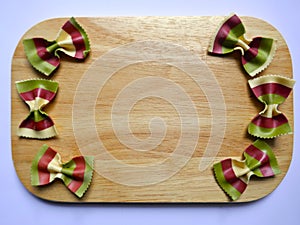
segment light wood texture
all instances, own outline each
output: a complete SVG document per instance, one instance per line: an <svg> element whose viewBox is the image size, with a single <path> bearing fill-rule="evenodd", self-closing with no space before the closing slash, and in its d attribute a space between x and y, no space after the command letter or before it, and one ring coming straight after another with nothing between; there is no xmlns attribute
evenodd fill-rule
<svg viewBox="0 0 300 225"><path fill-rule="evenodd" d="M12 101L11 129L12 153L15 168L19 178L28 191L43 199L65 202L231 202L216 183L212 169L213 163L228 157L242 159L242 151L256 139L247 134L247 127L250 121L264 107L253 96L247 84L249 76L242 70L239 51L223 57L207 55L207 48L212 35L224 17L130 17L76 18L89 35L92 52L84 62L77 62L62 55L61 66L50 78L59 82L59 91L54 101L45 107L44 111L48 113L56 124L59 134L56 138L44 140L35 140L20 138L15 134L18 126L28 113L28 108L18 96L14 81L43 77L31 67L25 56L22 42L23 38L44 37L50 40L55 38L58 31L67 18L61 18L46 20L29 29L17 45L12 61L11 95ZM226 126L224 139L216 157L204 159L204 153L211 135L212 123L212 112L211 107L215 107L203 90L204 84L201 89L186 72L168 62L150 61L141 61L127 65L114 72L98 94L95 104L95 125L99 138L107 150L117 161L129 166L141 166L141 170L135 173L124 171L110 171L112 176L120 174L122 180L128 179L128 184L120 184L95 172L90 187L82 199L76 198L59 180L44 187L32 187L30 183L30 169L32 160L44 142L59 152L62 156L63 161L68 161L74 156L81 154L73 132L72 112L77 86L86 72L94 69L93 64L100 57L115 49L139 41L149 41L164 42L179 46L206 63L203 68L208 68L214 74L223 93L226 106ZM172 103L163 98L152 96L138 100L129 112L129 123L132 133L142 141L151 136L149 125L153 117L162 117L167 128L160 144L152 150L142 151L125 146L118 138L112 126L112 111L113 103L122 89L138 79L149 77L172 81L186 93L194 103L200 126L200 131L195 150L186 164L175 174L160 182L144 175L149 165L163 162L171 157L181 135L180 115L176 110ZM286 135L267 141L273 149L283 173L273 178L261 179L252 177L249 185L245 192L237 202L245 202L259 199L271 193L280 183L286 174L292 158L293 144L293 135ZM277 30L269 24L259 19L250 17L241 17L247 31L247 37L266 36L277 39L277 49L274 59L268 68L259 75L276 74L292 77L292 65L288 48L283 38ZM279 107L286 115L293 127L293 94ZM211 162L203 172L199 168L200 160ZM82 134L87 137L86 145L89 145L89 134L85 134L85 124L82 124ZM153 90L162 91L163 87L159 82L153 86ZM182 154L176 152L175 165L184 155L185 149ZM133 180L136 180L136 176L140 177L141 182L139 186L132 185ZM100 164L101 154L95 148L95 156ZM112 63L119 64L111 57L107 65L108 71ZM154 129L152 135L161 135L161 129ZM103 164L109 166L111 162L103 160ZM177 95L171 91L169 95ZM87 101L95 101L92 97ZM152 184L146 183L153 179ZM140 93L145 89L140 87ZM146 47L144 54L148 54ZM161 54L168 54L162 50ZM92 82L91 87L97 85ZM86 87L88 94L90 87ZM128 55L136 53L127 52Z"/></svg>

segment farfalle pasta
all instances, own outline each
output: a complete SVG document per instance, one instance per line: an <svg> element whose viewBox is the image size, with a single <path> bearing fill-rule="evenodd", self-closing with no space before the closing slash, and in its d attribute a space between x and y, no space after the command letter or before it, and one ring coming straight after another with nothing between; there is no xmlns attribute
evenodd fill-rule
<svg viewBox="0 0 300 225"><path fill-rule="evenodd" d="M291 133L292 131L290 126L288 120L284 114L278 110L278 106L284 102L291 92L293 87L295 83L295 80L281 76L275 75L267 75L254 79L248 81L250 87L252 91L259 101L263 103L265 106L264 110L259 113L256 117L254 117L248 127L248 132L252 135L261 138L273 138L282 135Z"/></svg>
<svg viewBox="0 0 300 225"><path fill-rule="evenodd" d="M90 51L90 46L88 37L86 33L82 27L78 24L76 20L72 17L64 24L58 33L57 38L53 41L49 41L43 38L38 37L34 38L28 39L23 40L24 49L27 57L32 66L39 71L45 75L49 76L60 64L60 59L59 52L62 52L69 56L73 58L82 60L87 56Z"/></svg>
<svg viewBox="0 0 300 225"><path fill-rule="evenodd" d="M61 179L68 189L78 197L81 198L87 190L91 182L93 173L93 156L79 156L72 158L68 163L62 163L60 154L50 147L44 144L36 155L32 163L31 172L31 184L34 186L43 186L53 182L56 178Z"/></svg>
<svg viewBox="0 0 300 225"><path fill-rule="evenodd" d="M234 14L226 18L221 25L213 37L210 45L208 49L209 52L215 54L225 54L230 53L236 50L240 50L242 54L241 58L241 62L245 70L250 76L254 76L266 68L272 60L275 52L276 47L275 40L271 38L261 37L256 37L251 40L247 40L245 37L246 31L244 26L242 22L238 16Z"/></svg>
<svg viewBox="0 0 300 225"><path fill-rule="evenodd" d="M214 164L213 168L216 179L219 185L229 196L232 200L236 200L243 194L247 187L251 176L254 175L258 177L271 177L280 173L281 172L278 165L277 160L270 146L263 141L259 139L254 142L254 143L247 147L243 154L245 159L241 161L230 158L222 160L221 162Z"/></svg>
<svg viewBox="0 0 300 225"><path fill-rule="evenodd" d="M58 83L54 81L39 79L30 79L32 80L16 81L16 87L20 97L29 107L30 111L29 115L20 123L17 133L18 136L29 138L33 138L42 139L49 138L53 137L57 135L57 131L53 120L41 109L48 104L55 98L58 88Z"/></svg>

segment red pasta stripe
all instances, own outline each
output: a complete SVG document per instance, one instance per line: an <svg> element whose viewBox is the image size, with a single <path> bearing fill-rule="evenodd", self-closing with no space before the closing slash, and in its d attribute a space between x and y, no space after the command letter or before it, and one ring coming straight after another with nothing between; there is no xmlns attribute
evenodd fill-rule
<svg viewBox="0 0 300 225"><path fill-rule="evenodd" d="M280 126L288 122L287 118L282 114L280 114L276 116L271 117L273 118L268 118L261 115L257 115L252 121L252 123L259 127L266 128L275 128Z"/></svg>
<svg viewBox="0 0 300 225"><path fill-rule="evenodd" d="M274 176L275 175L271 166L270 162L267 163L263 165L259 168L264 177Z"/></svg>
<svg viewBox="0 0 300 225"><path fill-rule="evenodd" d="M48 117L40 121L36 122L32 119L29 117L23 121L22 122L19 127L22 128L26 128L38 131L41 131L50 127L54 126L54 123L50 117Z"/></svg>
<svg viewBox="0 0 300 225"><path fill-rule="evenodd" d="M267 94L276 94L281 96L285 98L287 98L291 91L291 88L288 87L284 85L277 83L266 83L257 86L253 88L252 87L253 93L258 97Z"/></svg>
<svg viewBox="0 0 300 225"><path fill-rule="evenodd" d="M86 50L85 45L84 38L83 38L81 33L77 29L70 21L67 21L62 28L65 31L71 36L72 40L73 43L76 49L75 59L76 58L82 59L85 57L83 53Z"/></svg>
<svg viewBox="0 0 300 225"><path fill-rule="evenodd" d="M35 100L36 97L39 97L47 100L50 101L53 99L56 93L50 91L42 88L35 88L37 89L33 89L33 90L21 93L20 94L21 98L25 101L30 101Z"/></svg>
<svg viewBox="0 0 300 225"><path fill-rule="evenodd" d="M52 65L56 67L58 66L60 62L58 57L53 56L53 54L47 51L47 49L49 42L47 40L40 38L35 38L31 39L33 40L36 50L37 55L44 61L45 61Z"/></svg>
<svg viewBox="0 0 300 225"><path fill-rule="evenodd" d="M259 149L253 145L251 145L244 151L253 158L260 162L262 164L267 163L269 160L269 158L267 154Z"/></svg>
<svg viewBox="0 0 300 225"><path fill-rule="evenodd" d="M249 45L250 49L246 51L245 52L243 57L242 58L242 64L244 65L254 59L258 54L258 50L260 45L261 39L262 38L255 38Z"/></svg>
<svg viewBox="0 0 300 225"><path fill-rule="evenodd" d="M213 50L214 53L223 53L222 50L222 44L226 39L230 31L236 26L242 23L238 16L234 15L235 16L230 17L223 25L219 30L215 38Z"/></svg>
<svg viewBox="0 0 300 225"><path fill-rule="evenodd" d="M76 166L73 172L73 176L72 174L73 179L69 185L68 184L68 188L73 192L76 192L81 186L83 184L85 171L85 162L84 157L80 156L73 159L74 163L75 161Z"/></svg>
<svg viewBox="0 0 300 225"><path fill-rule="evenodd" d="M48 184L50 181L50 174L48 170L48 166L49 164L53 159L57 153L52 149L49 146L48 148L44 154L40 159L38 163L38 168L39 184L41 185Z"/></svg>
<svg viewBox="0 0 300 225"><path fill-rule="evenodd" d="M224 176L227 182L231 184L235 189L241 193L243 193L247 186L247 184L243 182L240 178L236 177L236 176L233 170L232 165L232 161L231 159L227 159L222 161L221 160L222 169Z"/></svg>
<svg viewBox="0 0 300 225"><path fill-rule="evenodd" d="M261 163L261 165L259 168L263 176L266 177L275 175L271 166L269 156L264 152L257 148L253 145L250 145L245 151L246 153Z"/></svg>

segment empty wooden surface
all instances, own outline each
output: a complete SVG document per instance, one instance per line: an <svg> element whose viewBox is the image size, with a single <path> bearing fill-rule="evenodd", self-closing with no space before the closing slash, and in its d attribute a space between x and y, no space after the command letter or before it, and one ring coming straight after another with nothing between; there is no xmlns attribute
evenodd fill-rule
<svg viewBox="0 0 300 225"><path fill-rule="evenodd" d="M59 135L53 139L39 140L20 138L15 134L19 124L28 114L28 106L19 98L14 81L44 77L33 69L27 61L22 44L23 38L43 37L49 40L55 39L58 30L68 18L50 19L37 24L26 32L17 46L12 60L11 89L12 106L11 125L12 153L15 168L19 178L28 191L41 198L54 201L69 202L231 202L215 181L212 169L213 163L229 157L241 159L244 149L256 139L247 134L247 127L250 121L264 107L253 96L247 84L249 76L242 70L239 51L225 56L211 56L206 53L212 35L224 17L217 17L122 17L76 18L88 34L91 44L91 53L84 62L77 62L62 55L60 68L50 78L59 82L59 90L55 100L44 108L55 122ZM113 56L113 49L126 49L124 61L131 57L135 60L110 74L96 97L86 98L86 101L93 101L94 124L98 136L111 158L107 159L95 148L94 152L96 159L96 167L100 169L105 165L109 166L116 162L125 167L115 168L106 175L95 171L91 185L83 198L79 199L65 188L62 182L58 181L44 187L32 187L30 183L30 169L32 160L40 147L45 143L59 152L62 156L63 161L68 161L74 156L84 154L84 149L80 149L74 134L74 123L86 139L86 146L90 144L89 134L84 132L89 130L85 125L72 120L74 109L73 103L77 101L76 94L86 74L97 72L97 60L104 55ZM286 174L292 158L293 144L293 134L266 141L273 149L278 161L282 173L274 178L262 179L252 177L249 185L245 192L237 202L245 202L259 199L272 192L280 183ZM292 64L288 48L283 38L277 30L269 24L259 19L250 17L241 17L247 31L246 37L263 36L274 37L277 41L277 50L271 65L259 75L276 74L292 77ZM178 112L172 101L178 97L178 102L185 104L174 90L182 90L194 104L194 109L197 114L196 120L200 125L199 133L191 129L191 135L197 135L197 142L191 155L184 150L173 152L180 140L182 133L182 114ZM174 64L154 59L167 54L168 46L174 47L171 58L180 63L181 50L189 53L203 62L202 68L211 72L217 81L216 85L211 87L203 81L200 87L186 71ZM128 116L121 113L126 112L126 103L120 111L113 102L122 95L124 88L133 85L135 81L149 81L155 84L151 90L142 86L137 90L137 95L146 91L145 97L136 101L129 110ZM218 109L218 101L210 102L217 97L209 97L205 89L220 88L224 97L226 124L212 124L219 120L212 113L214 107ZM221 148L216 150L216 154L204 154L214 125L224 127L225 134L221 141ZM148 169L154 171L155 166L167 162L171 156L175 166L183 159L187 162L172 174L171 162L164 171L170 174L159 181L163 174L148 176ZM293 93L285 103L280 105L280 109L286 115L293 127ZM160 80L173 82L174 89L166 93L171 100L152 94L161 91L167 86L161 85ZM133 136L145 144L136 148L127 146L123 142L127 140L126 134ZM105 66L108 72L111 66L122 64L120 57L110 57ZM151 42L157 47L162 46L162 50L147 60L147 54L151 54ZM130 52L134 43L145 43L143 55L140 51ZM162 139L153 149L147 143L151 138ZM128 118L129 133L126 127L122 130L124 124L114 121L115 118L122 120ZM91 87L86 87L88 97L90 89L96 88L98 84L91 81ZM208 164L204 170L200 168L201 162ZM132 93L127 98L128 102L135 97ZM193 69L193 63L197 64L196 60L188 65ZM165 130L160 129L163 123ZM136 167L136 172L131 170ZM126 102L126 96L122 98Z"/></svg>

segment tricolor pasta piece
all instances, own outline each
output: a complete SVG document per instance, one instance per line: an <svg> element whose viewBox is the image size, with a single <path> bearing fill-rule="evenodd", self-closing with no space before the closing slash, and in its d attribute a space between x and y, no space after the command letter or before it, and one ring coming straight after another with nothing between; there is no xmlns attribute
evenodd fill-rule
<svg viewBox="0 0 300 225"><path fill-rule="evenodd" d="M18 136L29 138L33 138L42 139L49 138L53 137L57 135L57 131L53 120L41 109L53 100L56 95L58 88L58 83L54 81L39 79L31 79L33 80L17 81L16 84L17 90L21 99L30 107L30 112L26 119L23 120L20 124L17 133Z"/></svg>
<svg viewBox="0 0 300 225"><path fill-rule="evenodd" d="M60 62L59 52L62 52L71 57L76 59L83 60L87 56L90 51L90 46L88 37L86 33L82 27L78 24L76 20L72 17L63 25L54 41L49 41L43 38L38 37L34 38L28 39L23 40L24 49L27 57L32 66L39 71L45 75L49 76L59 66Z"/></svg>
<svg viewBox="0 0 300 225"><path fill-rule="evenodd" d="M275 40L271 38L261 37L256 37L251 40L247 40L245 37L246 30L242 22L238 16L234 14L226 18L218 29L216 33L213 37L210 45L208 49L209 52L215 54L227 54L232 52L236 50L240 50L242 54L241 59L242 64L244 69L250 76L254 76L263 70L269 65L272 60L275 53L276 47Z"/></svg>
<svg viewBox="0 0 300 225"><path fill-rule="evenodd" d="M52 182L56 179L61 179L68 189L78 197L81 198L84 194L88 188L91 182L93 173L93 156L79 156L72 158L68 163L62 163L60 154L58 153L50 147L44 144L39 151L35 157L32 163L31 172L31 184L34 186L43 186L48 184Z"/></svg>
<svg viewBox="0 0 300 225"><path fill-rule="evenodd" d="M245 159L242 161L236 160L231 158L225 159L218 163L214 164L213 168L216 179L219 185L229 196L232 200L236 200L243 194L247 187L251 176L254 175L258 177L271 177L280 173L281 172L278 166L276 158L271 148L263 140L258 139L254 143L247 147L243 154Z"/></svg>
<svg viewBox="0 0 300 225"><path fill-rule="evenodd" d="M261 138L273 138L282 135L286 134L290 134L292 131L290 126L288 120L284 114L278 110L278 106L284 102L291 92L293 87L295 83L295 80L281 76L275 75L267 75L248 81L248 82L252 91L259 101L263 103L265 106L264 110L259 113L256 117L254 117L248 127L248 132L252 135Z"/></svg>

